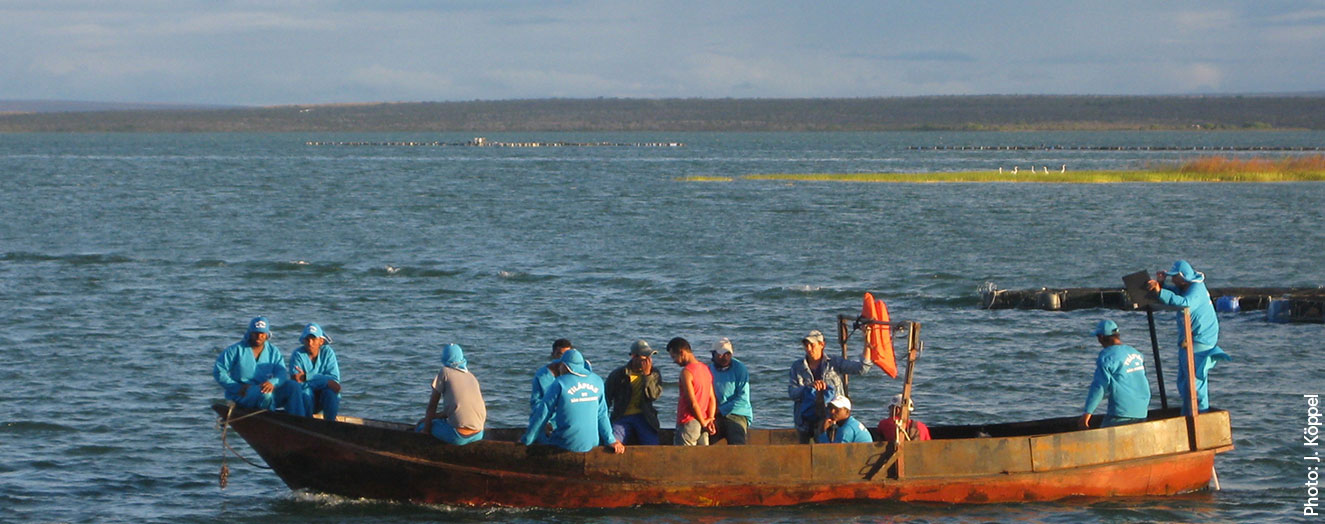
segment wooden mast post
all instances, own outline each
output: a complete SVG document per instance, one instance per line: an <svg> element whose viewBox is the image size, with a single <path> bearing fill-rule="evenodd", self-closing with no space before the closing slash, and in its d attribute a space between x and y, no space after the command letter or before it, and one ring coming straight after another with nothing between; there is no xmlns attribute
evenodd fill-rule
<svg viewBox="0 0 1325 524"><path fill-rule="evenodd" d="M841 347L842 357L844 360L848 359L848 340L850 333L848 323L848 317L844 315L838 315L838 328L839 342ZM849 387L849 376L842 373L843 395L849 397L848 391Z"/></svg>
<svg viewBox="0 0 1325 524"><path fill-rule="evenodd" d="M897 428L898 435L895 441L896 446L895 451L897 479L905 478L905 466L902 453L905 440L906 429L909 423L909 410L913 381L915 364L920 348L920 324L916 322L908 322L907 367L902 393L900 409L901 413Z"/></svg>
<svg viewBox="0 0 1325 524"><path fill-rule="evenodd" d="M1194 451L1198 449L1197 432L1197 418L1199 410L1198 397L1196 389L1194 355L1194 347L1190 312L1190 308L1183 308L1183 350L1185 357L1186 381L1187 393L1184 400L1187 410L1187 425L1189 445L1190 449Z"/></svg>

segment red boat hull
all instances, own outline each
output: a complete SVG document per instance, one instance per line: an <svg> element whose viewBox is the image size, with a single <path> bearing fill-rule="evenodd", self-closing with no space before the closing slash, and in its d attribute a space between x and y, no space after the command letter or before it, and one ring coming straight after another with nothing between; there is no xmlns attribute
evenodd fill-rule
<svg viewBox="0 0 1325 524"><path fill-rule="evenodd" d="M396 424L348 419L336 423L267 412L240 419L250 411L235 409L232 425L290 487L351 497L455 505L586 508L606 508L653 504L696 506L773 506L845 500L885 500L950 503L988 503L1056 500L1065 498L1169 495L1203 489L1211 479L1215 453L1232 449L1227 412L1200 415L1197 450L1190 449L1185 418L1171 417L1123 427L1048 434L939 439L945 430L936 426L936 441L907 443L900 451L901 472L888 460L894 454L885 444L815 445L782 444L795 437L786 430L758 430L752 433L752 445L687 448L668 446L632 447L622 456L601 449L581 454L512 442L517 430L489 430L489 439L465 446L450 446ZM1023 424L1029 428L1062 423L1056 419ZM1005 432L1018 433L1017 425L1004 425ZM215 406L224 418L226 406Z"/></svg>

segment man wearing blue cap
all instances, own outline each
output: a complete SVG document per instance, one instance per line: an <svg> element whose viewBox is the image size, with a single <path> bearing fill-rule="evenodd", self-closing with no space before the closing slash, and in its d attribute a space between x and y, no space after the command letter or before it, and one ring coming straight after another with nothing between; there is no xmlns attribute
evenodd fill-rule
<svg viewBox="0 0 1325 524"><path fill-rule="evenodd" d="M588 452L599 444L611 447L616 454L624 453L626 447L615 439L609 419L603 380L587 369L584 358L578 350L571 349L564 352L555 370L557 377L544 393L543 397L531 415L528 427L521 440L524 445L532 445L549 420L555 421L553 432L546 437L545 443L576 452Z"/></svg>
<svg viewBox="0 0 1325 524"><path fill-rule="evenodd" d="M301 347L292 353L289 365L289 374L294 381L301 384L300 392L305 406L305 413L310 416L322 412L325 420L334 421L339 411L341 380L336 354L331 345L331 339L317 323L308 323L300 336Z"/></svg>
<svg viewBox="0 0 1325 524"><path fill-rule="evenodd" d="M1169 271L1161 271L1147 285L1151 295L1164 305L1190 309L1194 361L1195 379L1199 410L1208 410L1207 378L1209 370L1213 368L1219 360L1232 360L1218 345L1219 324L1215 309L1205 284L1205 274L1195 271L1187 260L1177 260ZM1182 314L1180 310L1176 315L1178 338L1178 390L1184 401L1183 413L1188 414L1190 409L1185 405L1187 397L1187 360L1183 345L1185 332ZM1171 277L1171 282L1165 283L1166 277Z"/></svg>
<svg viewBox="0 0 1325 524"><path fill-rule="evenodd" d="M570 340L561 337L553 342L551 355L552 361L540 366L536 369L531 383L530 410L533 411L541 401L544 393L557 376L554 372L554 368L560 366L560 358L565 352L574 348ZM544 438L555 429L550 423L544 432L540 432L538 443L546 443ZM586 361L586 368L592 370L590 363Z"/></svg>
<svg viewBox="0 0 1325 524"><path fill-rule="evenodd" d="M1149 382L1146 377L1143 357L1135 348L1122 344L1116 323L1110 320L1100 320L1092 333L1103 348L1098 354L1093 381L1089 388L1080 423L1081 427L1088 428L1093 412L1107 394L1108 398L1107 411L1101 427L1108 427L1144 421L1147 416L1151 394Z"/></svg>
<svg viewBox="0 0 1325 524"><path fill-rule="evenodd" d="M256 317L250 321L244 339L224 349L217 357L213 372L214 378L225 390L225 398L242 407L272 410L282 406L290 414L305 416L304 402L299 392L299 385L290 379L284 357L276 346L268 342L270 330L266 317Z"/></svg>

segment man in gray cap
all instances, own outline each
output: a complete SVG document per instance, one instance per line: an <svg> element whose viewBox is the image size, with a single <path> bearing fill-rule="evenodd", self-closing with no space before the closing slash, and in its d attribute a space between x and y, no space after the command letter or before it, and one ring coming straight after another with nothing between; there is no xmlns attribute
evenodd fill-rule
<svg viewBox="0 0 1325 524"><path fill-rule="evenodd" d="M659 421L653 402L662 395L661 373L653 366L652 356L657 353L642 339L634 342L630 349L630 361L609 374L605 386L613 433L617 441L630 445L658 445Z"/></svg>
<svg viewBox="0 0 1325 524"><path fill-rule="evenodd" d="M795 360L790 368L789 399L793 401L793 416L801 443L808 443L814 438L825 417L826 404L835 396L844 394L842 376L850 374L865 374L871 366L870 360L866 358L856 361L824 354L824 337L820 331L812 330L801 341L805 358Z"/></svg>

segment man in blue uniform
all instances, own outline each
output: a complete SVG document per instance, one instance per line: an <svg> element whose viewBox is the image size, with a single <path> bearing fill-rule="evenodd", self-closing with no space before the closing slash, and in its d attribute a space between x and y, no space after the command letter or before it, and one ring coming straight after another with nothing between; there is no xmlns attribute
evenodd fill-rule
<svg viewBox="0 0 1325 524"><path fill-rule="evenodd" d="M1114 426L1144 421L1147 417L1151 393L1149 382L1146 377L1143 357L1136 349L1122 344L1116 323L1110 320L1100 320L1092 333L1103 348L1098 354L1093 382L1089 388L1080 423L1081 427L1088 429L1092 414L1104 397L1108 396L1107 411L1101 427Z"/></svg>
<svg viewBox="0 0 1325 524"><path fill-rule="evenodd" d="M224 389L226 398L243 407L273 410L281 406L291 414L302 416L306 415L298 384L290 380L284 357L276 346L268 342L270 331L266 317L256 317L250 321L244 339L224 349L217 357L213 372L214 378Z"/></svg>
<svg viewBox="0 0 1325 524"><path fill-rule="evenodd" d="M310 416L321 411L325 420L334 421L339 411L341 380L336 354L331 345L331 340L317 323L308 323L300 336L301 347L292 353L289 365L289 373L292 379L301 385L300 391L305 407L305 413Z"/></svg>
<svg viewBox="0 0 1325 524"><path fill-rule="evenodd" d="M730 340L724 337L715 342L712 348L710 369L713 376L714 386L718 408L717 426L718 432L731 445L747 444L748 429L753 419L753 414L749 389L749 374L745 365L734 357L734 351Z"/></svg>
<svg viewBox="0 0 1325 524"><path fill-rule="evenodd" d="M823 427L816 438L817 443L873 443L872 437L866 426L851 415L852 404L845 395L838 395L828 402L829 414L822 423Z"/></svg>
<svg viewBox="0 0 1325 524"><path fill-rule="evenodd" d="M554 421L554 430L546 439L546 443L576 452L588 452L599 444L610 446L616 454L624 453L626 447L614 438L608 415L603 380L586 368L584 358L577 350L571 349L563 354L556 369L557 377L544 393L543 398L532 412L527 430L521 440L524 445L532 445L549 420Z"/></svg>
<svg viewBox="0 0 1325 524"><path fill-rule="evenodd" d="M532 413L541 401L546 390L556 379L554 368L560 366L560 357L567 351L573 349L573 344L568 339L560 338L553 342L551 355L552 361L537 368L532 379L530 399L530 408ZM538 443L546 444L545 438L554 428L549 421L549 425L538 435Z"/></svg>
<svg viewBox="0 0 1325 524"><path fill-rule="evenodd" d="M1232 360L1218 345L1219 325L1217 315L1204 281L1206 275L1195 271L1187 260L1177 260L1169 271L1161 271L1156 274L1156 279L1148 282L1148 290L1160 303L1171 306L1190 309L1191 320L1196 390L1199 410L1205 410L1209 407L1207 385L1208 371L1214 367L1219 360ZM1183 414L1190 413L1187 404L1187 364L1186 353L1183 349L1184 329L1182 311L1176 314L1178 338L1178 391L1184 401ZM1166 277L1171 277L1171 282L1165 283Z"/></svg>

